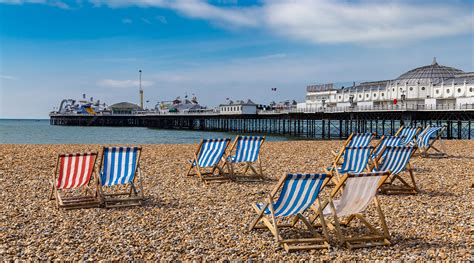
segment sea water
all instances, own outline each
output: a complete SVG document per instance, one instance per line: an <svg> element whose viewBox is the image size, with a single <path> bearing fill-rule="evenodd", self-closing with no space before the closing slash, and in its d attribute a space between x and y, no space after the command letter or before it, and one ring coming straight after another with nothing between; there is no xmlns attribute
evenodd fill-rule
<svg viewBox="0 0 474 263"><path fill-rule="evenodd" d="M235 137L236 134L230 133L202 131L172 130L158 129L136 127L92 127L70 126L58 126L50 125L49 120L24 120L0 119L0 144L188 144L197 143L204 138L212 138ZM267 141L284 141L290 138L281 136L267 136Z"/></svg>

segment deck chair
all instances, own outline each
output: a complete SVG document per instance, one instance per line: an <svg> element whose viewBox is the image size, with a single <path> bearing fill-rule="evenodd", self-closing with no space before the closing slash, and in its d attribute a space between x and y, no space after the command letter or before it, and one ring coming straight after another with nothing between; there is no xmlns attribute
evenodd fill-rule
<svg viewBox="0 0 474 263"><path fill-rule="evenodd" d="M331 166L327 168L327 172L332 174L332 181L337 184L344 174L349 172L354 173L360 173L364 171L368 167L370 156L373 151L374 147L370 146L368 147L347 147L344 151L343 161L341 167L339 167L340 159L336 159Z"/></svg>
<svg viewBox="0 0 474 263"><path fill-rule="evenodd" d="M370 247L384 245L390 245L390 234L378 199L376 195L377 191L389 176L389 172L373 173L355 174L349 173L345 175L331 193L327 201L322 204L323 216L333 216L333 221L326 220L328 228L336 231L336 235L339 241L351 249L355 248ZM366 235L357 235L347 236L343 234L342 226L349 227L350 223L356 218L369 230L370 234ZM376 208L382 231L368 221L362 214L373 200ZM312 222L322 216L320 214L316 214Z"/></svg>
<svg viewBox="0 0 474 263"><path fill-rule="evenodd" d="M399 146L401 145L403 141L401 137L389 136L384 136L386 135L382 136L378 143L375 145L374 150L371 154L371 158L372 160L376 159L379 155L384 149L385 147L392 146Z"/></svg>
<svg viewBox="0 0 474 263"><path fill-rule="evenodd" d="M249 226L249 230L264 228L268 228L274 236L277 243L283 246L286 251L317 249L329 248L328 237L325 220L323 216L320 217L320 223L322 227L322 237L303 214L308 210L312 210L317 214L322 215L321 204L318 196L322 188L326 185L330 178L330 175L322 174L289 174L281 178L264 203L251 204L257 214L256 218L252 220ZM284 239L280 233L280 229L285 228L295 228L300 220L309 230L311 237L306 238ZM292 219L291 223L281 224L277 224L277 219L281 220L287 220ZM317 199L319 209L316 209L313 205ZM276 195L281 188L281 191L277 200Z"/></svg>
<svg viewBox="0 0 474 263"><path fill-rule="evenodd" d="M98 196L97 181L97 176L95 173L95 165L98 153L92 152L86 153L78 153L60 154L57 159L56 168L51 183L52 187L49 199L52 200L56 200L56 204L58 208L71 209L87 208L100 206L100 197ZM77 192L83 192L82 194L78 194Z"/></svg>
<svg viewBox="0 0 474 263"><path fill-rule="evenodd" d="M353 133L349 135L349 136L342 146L338 152L336 152L332 151L332 154L336 157L333 159L337 160L336 159L340 160L344 153L344 150L348 147L365 147L369 146L371 141L373 138L375 134L373 133Z"/></svg>
<svg viewBox="0 0 474 263"><path fill-rule="evenodd" d="M382 193L389 194L416 194L418 191L413 172L413 168L410 163L410 159L416 150L416 147L410 146L389 146L384 148L382 152L380 152L370 170L373 172L382 172L387 171L391 174L380 189ZM411 184L404 179L399 175L404 171L408 171L411 180ZM395 185L394 181L399 181L402 185Z"/></svg>
<svg viewBox="0 0 474 263"><path fill-rule="evenodd" d="M142 205L144 199L143 184L143 179L140 167L141 147L104 147L102 155L100 175L100 189L105 207L122 207Z"/></svg>
<svg viewBox="0 0 474 263"><path fill-rule="evenodd" d="M244 171L239 175L246 175L249 170L253 173L249 176L245 176L251 178L263 179L263 174L261 162L260 157L260 151L261 147L265 140L265 136L261 137L257 136L242 136L238 135L235 140L231 146L228 154L225 160L225 166L227 166L228 172L232 177L236 178L236 166L240 164L244 164ZM258 167L254 167L255 164Z"/></svg>
<svg viewBox="0 0 474 263"><path fill-rule="evenodd" d="M229 176L225 176L223 169L219 165L225 153L231 138L220 138L218 139L203 139L199 145L197 150L194 155L194 159L189 160L189 168L186 176L194 176L196 175L204 181L206 182L213 181L219 181L228 180L231 178ZM196 173L191 173L193 169ZM218 172L216 175L216 171Z"/></svg>
<svg viewBox="0 0 474 263"><path fill-rule="evenodd" d="M440 148L444 148L444 145L442 145L441 137L447 126L427 126L425 130L418 136L417 143L418 148L420 152L423 157L435 156L442 157L448 155ZM442 147L435 147L434 144L438 141L440 141ZM437 153L428 153L432 148Z"/></svg>
<svg viewBox="0 0 474 263"><path fill-rule="evenodd" d="M416 137L419 133L421 129L420 127L409 127L402 126L399 130L395 135L395 137L403 138L401 145L412 145L415 143Z"/></svg>

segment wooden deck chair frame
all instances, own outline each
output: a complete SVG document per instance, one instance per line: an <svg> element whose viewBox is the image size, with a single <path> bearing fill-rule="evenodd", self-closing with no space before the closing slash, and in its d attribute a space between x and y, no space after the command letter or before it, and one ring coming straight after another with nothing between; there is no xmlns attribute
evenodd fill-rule
<svg viewBox="0 0 474 263"><path fill-rule="evenodd" d="M331 153L333 154L334 158L334 160L336 160L340 161L344 153L345 149L349 144L351 141L354 135L354 134L358 134L353 132L354 133L351 133L344 143L343 145L338 152L336 152L332 150ZM372 136L370 140L372 140L375 135L376 137L376 133L372 133ZM340 163L339 163L337 164L342 164Z"/></svg>
<svg viewBox="0 0 474 263"><path fill-rule="evenodd" d="M404 128L406 126L403 125L402 124L394 135L395 136L397 136L398 137L401 132Z"/></svg>
<svg viewBox="0 0 474 263"><path fill-rule="evenodd" d="M322 215L321 202L319 196L316 199L319 206L311 205L310 209L314 211L316 214L321 215L319 218L320 222L319 226L322 226L322 235L318 233L317 228L312 225L308 218L301 214L300 213L292 217L291 222L284 224L278 224L274 212L273 204L277 194L285 182L286 176L282 176L275 187L267 197L265 205L260 210L255 203L250 204L257 214L256 218L251 221L249 225L249 231L256 229L263 229L268 228L274 236L276 242L281 245L288 252L300 250L325 249L329 249L329 238L325 219ZM281 228L294 228L298 222L301 221L308 229L312 236L311 238L285 239L281 236L280 231ZM321 186L320 193L331 179L331 175L328 174ZM270 219L266 217L265 212L267 207L271 212ZM258 225L261 221L264 225Z"/></svg>
<svg viewBox="0 0 474 263"><path fill-rule="evenodd" d="M376 194L373 199L377 211L379 222L382 228L382 232L372 224L360 213L349 215L343 220L337 215L333 200L344 188L344 185L348 178L354 177L358 176L356 174L348 173L342 179L336 187L334 188L329 197L322 205L320 210L323 211L329 204L334 220L334 224L328 220L325 220L329 230L336 230L336 235L339 241L344 244L350 249L391 245L390 241L390 235L385 218L385 217ZM370 235L350 237L344 235L341 226L348 226L356 218L370 231ZM387 179L389 175L389 172L383 172L379 173L365 173L364 175L370 174L383 176L382 177L378 185L379 189ZM322 214L316 214L310 222L314 224L315 220L322 216Z"/></svg>
<svg viewBox="0 0 474 263"><path fill-rule="evenodd" d="M57 158L55 170L51 182L51 190L49 200L55 200L57 208L60 209L62 208L66 210L100 207L101 203L98 186L98 176L96 172L95 166L97 161L98 156L98 152L91 152L90 155L95 155L95 159L94 159L91 177L87 185L82 186L84 194L80 196L66 196L62 195L62 191L68 191L63 189L58 189L56 184L57 182L58 175L60 163L60 158L64 157L69 154L59 154ZM77 154L84 154L82 153L74 153Z"/></svg>
<svg viewBox="0 0 474 263"><path fill-rule="evenodd" d="M137 157L137 162L134 174L133 180L129 184L129 190L124 191L120 191L112 193L105 193L104 188L109 188L117 187L117 185L109 186L103 186L101 180L101 176L99 175L99 189L103 204L107 208L121 207L142 206L144 199L143 180L143 176L141 170L140 163L142 150L142 146L130 146L131 148L136 147L138 152ZM99 173L101 172L104 163L104 159L105 149L110 147L103 147L101 157L100 167ZM120 147L119 145L114 147Z"/></svg>
<svg viewBox="0 0 474 263"><path fill-rule="evenodd" d="M197 176L206 183L213 182L223 182L228 181L232 179L230 176L226 175L222 167L219 165L223 160L226 155L227 147L228 149L229 142L227 142L221 160L211 167L200 167L198 163L198 157L202 147L204 140L201 141L199 145L193 156L193 158L190 162L188 170L186 176ZM191 172L194 170L194 173ZM217 175L216 173L217 170Z"/></svg>
<svg viewBox="0 0 474 263"><path fill-rule="evenodd" d="M250 179L257 179L262 180L264 179L263 170L261 162L260 153L257 158L257 161L253 162L245 162L244 165L245 165L243 173L239 174L236 174L236 164L229 160L231 159L233 150L236 148L239 139L242 135L238 135L234 141L229 149L228 153L225 157L225 161L223 167L227 167L228 174L234 179L239 175L245 176L247 180ZM267 136L262 136L262 139L260 143L260 150L265 140ZM254 173L248 176L247 173L250 170ZM257 167L253 166L256 165Z"/></svg>
<svg viewBox="0 0 474 263"><path fill-rule="evenodd" d="M434 138L429 140L429 142L428 147L419 147L419 145L418 144L418 149L419 151L421 156L426 158L427 157L433 156L440 157L446 157L447 155L446 151L445 150L437 149L439 148L434 146L434 145L437 141L441 141L439 142L442 143L442 135L447 128L446 126L442 126L441 130L440 130ZM432 126L428 125L423 132L422 132L418 135L421 136L428 131L428 129ZM436 153L431 153L430 155L429 150L432 149L436 151ZM444 147L443 144L442 147Z"/></svg>
<svg viewBox="0 0 474 263"><path fill-rule="evenodd" d="M374 146L373 150L371 151L370 156L373 156L377 150L381 143L382 143L386 136L384 135L382 135L378 141ZM372 163L372 158L369 158L369 163Z"/></svg>
<svg viewBox="0 0 474 263"><path fill-rule="evenodd" d="M344 155L340 155L339 158L334 160L332 165L332 169L326 169L326 172L331 174L332 175L332 179L331 179L334 184L338 184L343 175L339 173L339 171L336 167L344 163L341 160L343 156ZM370 156L375 149L376 148L373 148L369 155L369 160L364 170L368 170L370 163ZM368 146L366 147L351 147L354 148L369 148L373 146Z"/></svg>
<svg viewBox="0 0 474 263"><path fill-rule="evenodd" d="M418 189L414 175L414 171L413 167L409 160L405 168L405 172L409 173L411 184L406 180L399 174L394 174L390 171L387 171L391 174L380 188L380 192L384 194L417 194L419 190ZM388 148L384 146L384 148L376 158L373 164L372 163L368 171L371 171L379 165L385 150ZM402 185L394 185L393 183L398 180ZM410 160L416 151L416 149L411 153Z"/></svg>

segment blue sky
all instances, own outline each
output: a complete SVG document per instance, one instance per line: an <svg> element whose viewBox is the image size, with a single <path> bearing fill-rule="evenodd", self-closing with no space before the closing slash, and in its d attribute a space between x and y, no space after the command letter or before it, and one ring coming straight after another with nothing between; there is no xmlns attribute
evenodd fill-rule
<svg viewBox="0 0 474 263"><path fill-rule="evenodd" d="M0 118L47 118L47 114L64 98L80 98L83 93L111 104L122 101L138 102L138 70L142 68L145 97L150 108L159 101L194 93L202 103L211 106L224 102L227 97L234 99L251 99L260 103L288 99L304 100L306 85L316 83L350 83L354 81L392 79L410 69L431 63L432 57L436 56L440 64L454 67L467 71L473 71L474 59L474 1L398 1L286 0L235 1L229 0L201 1L197 0L77 0L73 1L47 0L0 0ZM271 92L271 88L277 88L277 92Z"/></svg>

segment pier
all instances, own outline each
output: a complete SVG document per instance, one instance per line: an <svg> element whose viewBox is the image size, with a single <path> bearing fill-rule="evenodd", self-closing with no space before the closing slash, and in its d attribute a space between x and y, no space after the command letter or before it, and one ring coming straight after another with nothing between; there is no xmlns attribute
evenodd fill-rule
<svg viewBox="0 0 474 263"><path fill-rule="evenodd" d="M276 112L260 112L256 114L227 115L217 112L195 113L144 113L116 115L82 115L50 114L50 125L88 126L149 127L147 128L190 130L249 133L259 133L315 139L345 139L353 132L370 132L379 135L394 135L401 125L417 125L421 126L432 125L447 125L447 131L444 135L444 139L474 139L474 111L473 107L462 109L454 108L434 109L386 108L332 110L331 111L319 110Z"/></svg>

